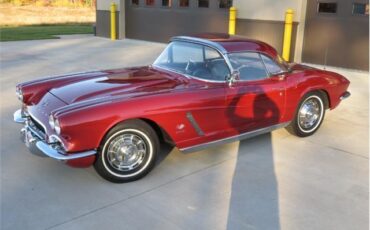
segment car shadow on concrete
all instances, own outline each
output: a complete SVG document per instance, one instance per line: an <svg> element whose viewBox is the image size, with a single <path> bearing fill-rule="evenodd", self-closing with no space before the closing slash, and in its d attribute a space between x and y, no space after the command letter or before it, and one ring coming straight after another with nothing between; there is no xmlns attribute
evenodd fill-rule
<svg viewBox="0 0 370 230"><path fill-rule="evenodd" d="M227 225L226 229L280 229L279 212L279 205L278 186L275 174L272 141L272 135L270 133L247 140L241 141L238 146L237 157L231 185Z"/></svg>
<svg viewBox="0 0 370 230"><path fill-rule="evenodd" d="M278 187L274 167L272 140L271 132L248 140L239 141L234 171L231 186L228 217L227 225L226 229L280 229L279 212ZM278 124L281 114L278 107L261 86L255 85L251 92L244 92L243 87L239 87L235 97L231 98L227 111L229 120L229 125L235 129L238 133L243 133L249 130L253 130L268 127L272 125ZM244 114L252 108L246 108L245 99L251 99L253 96L252 110L253 116ZM247 126L242 127L243 123Z"/></svg>
<svg viewBox="0 0 370 230"><path fill-rule="evenodd" d="M175 147L171 144L167 143L163 141L160 144L160 151L157 157L156 162L156 166L160 165L174 149Z"/></svg>

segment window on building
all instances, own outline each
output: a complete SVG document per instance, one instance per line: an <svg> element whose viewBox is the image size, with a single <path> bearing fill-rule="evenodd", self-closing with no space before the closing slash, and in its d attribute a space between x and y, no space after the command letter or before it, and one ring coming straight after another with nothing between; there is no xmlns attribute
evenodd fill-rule
<svg viewBox="0 0 370 230"><path fill-rule="evenodd" d="M167 7L171 7L172 5L172 0L162 0L162 6Z"/></svg>
<svg viewBox="0 0 370 230"><path fill-rule="evenodd" d="M189 7L189 0L179 0L179 6L182 7Z"/></svg>
<svg viewBox="0 0 370 230"><path fill-rule="evenodd" d="M353 3L353 10L352 14L355 15L369 15L369 4L363 3Z"/></svg>
<svg viewBox="0 0 370 230"><path fill-rule="evenodd" d="M321 13L336 13L337 11L337 3L334 3L320 2L318 6L318 12Z"/></svg>
<svg viewBox="0 0 370 230"><path fill-rule="evenodd" d="M245 80L249 81L258 80L264 79L268 77L268 75L260 57L261 56L257 53L247 52L243 53L233 53L229 54L229 58L231 62L233 69L239 71L241 80Z"/></svg>
<svg viewBox="0 0 370 230"><path fill-rule="evenodd" d="M198 0L198 7L203 8L208 8L209 6L209 0Z"/></svg>
<svg viewBox="0 0 370 230"><path fill-rule="evenodd" d="M232 5L232 0L220 0L219 7L220 8L230 8Z"/></svg>
<svg viewBox="0 0 370 230"><path fill-rule="evenodd" d="M155 4L155 0L146 0L146 5L149 6L154 6Z"/></svg>
<svg viewBox="0 0 370 230"><path fill-rule="evenodd" d="M139 6L139 0L132 0L131 3L133 6Z"/></svg>

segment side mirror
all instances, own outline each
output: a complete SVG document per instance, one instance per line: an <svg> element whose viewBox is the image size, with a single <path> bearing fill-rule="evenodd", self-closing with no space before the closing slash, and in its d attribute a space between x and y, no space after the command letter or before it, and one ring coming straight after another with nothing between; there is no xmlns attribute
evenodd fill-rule
<svg viewBox="0 0 370 230"><path fill-rule="evenodd" d="M231 87L234 83L235 82L240 79L239 78L240 75L238 71L233 71L231 74L227 75L226 80L228 83L229 87Z"/></svg>
<svg viewBox="0 0 370 230"><path fill-rule="evenodd" d="M284 71L283 73L279 73L273 76L272 75L272 79L276 80L277 81L281 81L285 79L286 78L286 74Z"/></svg>

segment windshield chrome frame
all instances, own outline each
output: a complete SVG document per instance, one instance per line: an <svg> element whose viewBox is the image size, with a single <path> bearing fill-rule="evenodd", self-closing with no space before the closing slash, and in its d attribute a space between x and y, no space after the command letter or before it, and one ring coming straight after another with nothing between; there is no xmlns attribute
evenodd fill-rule
<svg viewBox="0 0 370 230"><path fill-rule="evenodd" d="M191 37L182 36L178 37L175 37L171 39L169 44L168 45L172 43L177 41L182 42L191 43L208 47L214 50L220 54L220 55L224 60L230 72L229 74L233 73L234 71L229 59L228 60L227 52L222 46L217 43L208 40L195 38ZM156 59L152 65L153 66L179 74L183 75L188 78L191 78L199 80L206 82L219 83L225 83L227 82L226 78L223 80L210 80L197 77L192 75L186 74L176 70L158 65L154 64L158 59L160 55Z"/></svg>

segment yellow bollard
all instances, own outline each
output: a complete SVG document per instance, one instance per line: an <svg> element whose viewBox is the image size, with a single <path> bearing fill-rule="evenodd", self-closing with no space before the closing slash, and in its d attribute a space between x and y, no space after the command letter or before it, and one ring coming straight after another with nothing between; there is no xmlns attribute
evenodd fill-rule
<svg viewBox="0 0 370 230"><path fill-rule="evenodd" d="M283 47L283 51L282 55L285 60L285 61L289 61L291 44L292 31L293 23L293 18L294 14L292 9L287 9L285 16L285 23L284 36Z"/></svg>
<svg viewBox="0 0 370 230"><path fill-rule="evenodd" d="M111 40L116 40L116 4L112 2L110 7L111 17Z"/></svg>
<svg viewBox="0 0 370 230"><path fill-rule="evenodd" d="M230 12L229 15L229 35L235 35L236 19L236 11L237 11L235 7L230 7L229 12Z"/></svg>

